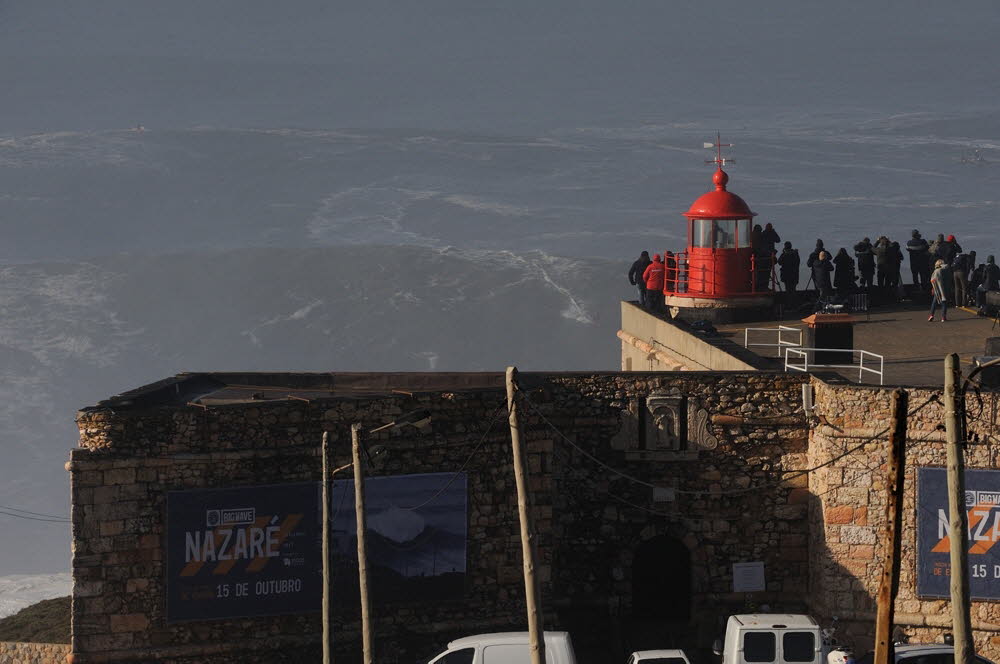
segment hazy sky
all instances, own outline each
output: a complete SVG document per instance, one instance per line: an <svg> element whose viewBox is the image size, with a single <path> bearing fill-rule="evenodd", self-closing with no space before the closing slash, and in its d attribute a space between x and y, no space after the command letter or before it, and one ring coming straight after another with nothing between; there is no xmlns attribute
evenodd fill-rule
<svg viewBox="0 0 1000 664"><path fill-rule="evenodd" d="M428 0L410 3L384 0L345 1L197 0L152 1L0 0L0 85L5 92L0 114L0 133L124 127L139 123L160 127L214 126L393 127L519 129L646 122L681 122L716 117L736 122L779 120L782 110L820 114L994 105L998 49L994 38L1000 12L997 3L909 1L864 3L615 1L514 0L487 3L464 0Z"/></svg>

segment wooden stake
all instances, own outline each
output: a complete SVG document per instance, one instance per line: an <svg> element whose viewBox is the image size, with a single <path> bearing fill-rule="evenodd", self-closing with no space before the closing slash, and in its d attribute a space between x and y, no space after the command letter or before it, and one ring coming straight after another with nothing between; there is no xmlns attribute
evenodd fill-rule
<svg viewBox="0 0 1000 664"><path fill-rule="evenodd" d="M947 476L949 500L950 588L952 607L955 664L973 664L975 649L972 638L970 612L970 589L968 577L968 517L965 504L964 457L961 423L964 417L964 395L960 394L961 375L958 355L953 353L945 357L945 377L944 396L947 449Z"/></svg>
<svg viewBox="0 0 1000 664"><path fill-rule="evenodd" d="M516 400L515 387L517 371L515 367L508 367L506 371L506 384L514 468L517 491L526 603L529 633L531 664L545 664L545 652L544 635L538 590L534 574L535 564L535 550L534 534L531 522L530 505L526 483L526 454L521 442L520 427Z"/></svg>
<svg viewBox="0 0 1000 664"><path fill-rule="evenodd" d="M365 511L364 481L360 450L361 425L356 423L351 426L352 440L352 449L354 476L358 567L360 596L363 650L363 664L372 664L372 645L367 576L366 518Z"/></svg>
<svg viewBox="0 0 1000 664"><path fill-rule="evenodd" d="M886 478L887 500L885 516L886 524L886 544L883 554L881 582L878 595L875 649L873 664L892 664L894 660L891 636L894 619L894 605L899 582L902 520L902 510L908 401L907 393L900 388L892 392L892 415Z"/></svg>
<svg viewBox="0 0 1000 664"><path fill-rule="evenodd" d="M331 534L331 480L329 464L329 447L328 432L324 431L322 439L322 563L323 583L322 606L323 632L323 664L331 664L332 658L333 632L332 628L331 605L332 597Z"/></svg>

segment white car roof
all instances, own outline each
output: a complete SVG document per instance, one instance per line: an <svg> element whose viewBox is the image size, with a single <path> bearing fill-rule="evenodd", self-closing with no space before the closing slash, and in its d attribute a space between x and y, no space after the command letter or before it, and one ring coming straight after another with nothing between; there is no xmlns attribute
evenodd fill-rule
<svg viewBox="0 0 1000 664"><path fill-rule="evenodd" d="M789 629L800 628L813 628L819 626L811 616L798 614L772 614L742 614L730 616L730 621L735 621L744 626L753 627L772 627L776 625L781 625Z"/></svg>
<svg viewBox="0 0 1000 664"><path fill-rule="evenodd" d="M513 644L527 643L529 638L529 632L501 632L497 633L489 633L459 638L449 643L448 650L464 647L471 647L479 643L500 644ZM547 631L544 633L546 641L568 638L568 632L562 631Z"/></svg>

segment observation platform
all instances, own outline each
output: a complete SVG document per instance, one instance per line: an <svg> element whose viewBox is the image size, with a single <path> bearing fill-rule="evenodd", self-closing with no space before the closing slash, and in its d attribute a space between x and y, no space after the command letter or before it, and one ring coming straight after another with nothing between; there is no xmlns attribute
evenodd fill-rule
<svg viewBox="0 0 1000 664"><path fill-rule="evenodd" d="M971 369L974 356L985 355L986 338L1000 335L1000 323L994 327L994 318L979 317L972 308L949 308L947 322L940 322L940 310L935 322L928 322L928 305L905 303L880 306L867 315L863 312L851 315L856 319L854 330L854 348L883 356L883 385L942 386L944 381L944 357L952 351L960 355L964 375ZM803 346L807 324L801 320L808 314L797 313L776 320L753 323L735 323L716 326L721 336L742 347L746 337L745 329L774 328L782 326L803 331ZM748 338L750 351L773 362L772 369L785 368L784 351L774 346L753 345L757 343L774 344L777 340L776 332L751 331ZM836 372L852 382L858 383L858 369L833 369L816 367L817 370ZM860 383L879 384L879 376L865 371ZM798 334L789 330L782 333L782 340L798 342Z"/></svg>

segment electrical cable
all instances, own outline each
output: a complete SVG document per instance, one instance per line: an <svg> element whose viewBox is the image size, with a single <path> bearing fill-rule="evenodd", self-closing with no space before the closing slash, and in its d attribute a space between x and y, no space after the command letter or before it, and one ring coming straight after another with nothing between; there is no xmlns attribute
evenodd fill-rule
<svg viewBox="0 0 1000 664"><path fill-rule="evenodd" d="M673 489L678 494L716 497L730 495L743 495L760 490L773 488L793 479L797 478L830 465L872 443L889 431L889 427L886 428L855 446L817 466L799 471L777 471L791 474L779 480L754 486L738 489L711 491L694 491ZM522 389L518 389L518 393L548 427L571 446L591 461L608 471L633 483L653 489L661 487L618 470L607 464L585 450L572 440L549 420L533 402ZM914 414L939 398L937 394L933 394L924 403L907 413L908 416Z"/></svg>
<svg viewBox="0 0 1000 664"><path fill-rule="evenodd" d="M43 518L24 515L0 510L0 514L17 518L36 521L67 524L73 522L69 519L63 518Z"/></svg>
<svg viewBox="0 0 1000 664"><path fill-rule="evenodd" d="M68 518L62 515L57 515L30 511L10 506L0 505L0 510L4 510L42 517L46 517L56 519L70 520Z"/></svg>
<svg viewBox="0 0 1000 664"><path fill-rule="evenodd" d="M459 475L463 473L472 459L478 452L489 435L491 433L500 413L504 408L506 403L502 401L490 418L489 425L478 442L463 463L459 470L454 472L446 484L432 496L423 502L415 506L409 507L399 507L405 511L415 511L420 509L431 503L447 490Z"/></svg>

